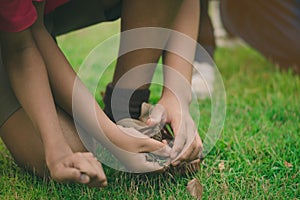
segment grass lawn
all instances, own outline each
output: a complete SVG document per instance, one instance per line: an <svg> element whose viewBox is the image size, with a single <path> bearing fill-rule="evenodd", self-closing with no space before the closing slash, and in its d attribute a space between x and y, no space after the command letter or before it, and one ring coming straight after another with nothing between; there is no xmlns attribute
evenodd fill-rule
<svg viewBox="0 0 300 200"><path fill-rule="evenodd" d="M51 181L46 181L31 175L16 166L12 158L1 142L0 145L0 199L151 199L191 199L185 188L188 181L193 177L198 177L203 186L203 199L300 199L299 181L300 177L299 164L300 151L299 147L300 137L300 78L289 72L279 72L274 65L267 61L259 54L248 47L239 46L232 48L217 48L215 59L223 78L226 89L227 99L227 114L223 132L221 137L214 148L207 156L199 172L191 176L167 175L139 176L116 171L104 166L108 178L109 186L103 189L90 189L84 186L74 184L64 185ZM114 33L118 32L118 22L99 25L58 38L59 43L67 57L76 70L93 47ZM201 117L201 131L205 130L210 120L210 101L200 101ZM98 90L103 91L107 83L111 80L113 67L109 67L106 77L101 82ZM159 90L154 88L150 101L155 102L159 97ZM101 101L99 92L97 92L97 100ZM162 72L158 71L158 75Z"/></svg>

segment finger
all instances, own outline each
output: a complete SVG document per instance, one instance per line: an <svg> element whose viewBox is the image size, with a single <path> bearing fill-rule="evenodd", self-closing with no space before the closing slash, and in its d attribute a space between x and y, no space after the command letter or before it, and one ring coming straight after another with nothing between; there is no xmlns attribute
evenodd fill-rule
<svg viewBox="0 0 300 200"><path fill-rule="evenodd" d="M100 170L99 168L98 171L97 176L96 176L92 178L91 179L88 185L90 187L103 187L107 186L107 179L103 171L102 166Z"/></svg>
<svg viewBox="0 0 300 200"><path fill-rule="evenodd" d="M174 140L174 144L172 148L171 155L172 156L170 156L172 160L176 159L176 158L183 149L186 142L186 133L184 132L185 130L185 124L180 124L182 125L178 127L180 128L175 128L176 126L175 124L174 129L172 123L172 127L174 131L175 138Z"/></svg>
<svg viewBox="0 0 300 200"><path fill-rule="evenodd" d="M83 153L77 152L79 153L75 153L71 160L72 164L71 166L74 168L78 169L80 172L85 174L90 177L95 177L97 173L93 166L92 166L88 160L90 155L88 154L90 153Z"/></svg>
<svg viewBox="0 0 300 200"><path fill-rule="evenodd" d="M166 145L168 145L168 144L167 140L163 139L165 140L162 140L162 143Z"/></svg>
<svg viewBox="0 0 300 200"><path fill-rule="evenodd" d="M130 136L135 138L148 139L149 137L145 135L140 133L140 132L133 128L124 127L119 125L116 126L124 133Z"/></svg>
<svg viewBox="0 0 300 200"><path fill-rule="evenodd" d="M200 151L199 152L199 157L200 159L200 154L202 154L204 149L203 148L203 144L199 134L197 130L197 147Z"/></svg>
<svg viewBox="0 0 300 200"><path fill-rule="evenodd" d="M183 155L179 155L176 157L181 157L180 161L186 161L191 159L191 156L193 152L196 147L196 136L199 136L192 119L188 117L189 118L185 119L183 125L182 125L180 130L182 131L178 134L180 134L184 137L186 142L185 143L183 149L181 153ZM176 160L177 158L173 159ZM185 129L182 129L183 128Z"/></svg>
<svg viewBox="0 0 300 200"><path fill-rule="evenodd" d="M181 172L195 172L199 170L200 168L200 160L198 159L196 160L195 160L185 164L185 165L182 166L184 171Z"/></svg>
<svg viewBox="0 0 300 200"><path fill-rule="evenodd" d="M146 125L153 126L159 124L165 124L166 120L166 111L164 107L162 105L158 104L157 104L151 111L149 118L146 123L148 124Z"/></svg>
<svg viewBox="0 0 300 200"><path fill-rule="evenodd" d="M146 161L146 162L142 164L143 168L140 172L142 173L151 172L161 172L165 171L165 167L160 165L159 163L155 162L150 162Z"/></svg>
<svg viewBox="0 0 300 200"><path fill-rule="evenodd" d="M198 154L197 152L193 158L193 153L198 151L198 149L196 149L197 145L197 139L196 141L197 135L195 134L198 134L196 130L195 132L194 126L191 126L190 122L187 126L186 124L186 141L187 141L184 146L184 148L181 153L177 158L176 157L172 163L172 165L176 166L177 165L181 162L194 160Z"/></svg>
<svg viewBox="0 0 300 200"><path fill-rule="evenodd" d="M191 163L193 166L195 171L200 169L201 162L200 159L198 159L191 162Z"/></svg>
<svg viewBox="0 0 300 200"><path fill-rule="evenodd" d="M198 132L196 132L197 135L195 136L196 146L192 154L191 155L191 159L200 158L200 154L203 150L203 147L201 139Z"/></svg>
<svg viewBox="0 0 300 200"><path fill-rule="evenodd" d="M201 152L203 151L203 147L201 139L198 132L196 130L195 134L195 138L194 141L195 139L194 147L195 147L193 151L188 157L187 161L191 161L196 159L200 159L201 155L202 155Z"/></svg>
<svg viewBox="0 0 300 200"><path fill-rule="evenodd" d="M102 188L107 186L107 181L106 177L104 181L104 179L99 180L93 179L87 184L89 186L87 187L94 188Z"/></svg>
<svg viewBox="0 0 300 200"><path fill-rule="evenodd" d="M200 146L198 138L199 140L200 138L198 134L198 131L193 128L189 130L189 134L190 134L188 138L189 138L188 141L187 146L190 145L189 148L193 150L189 152L187 152L184 156L183 154L183 159L185 159L185 161L189 161L194 160L198 157L200 150Z"/></svg>
<svg viewBox="0 0 300 200"><path fill-rule="evenodd" d="M155 151L151 152L152 153L158 156L163 157L170 157L171 152L172 150L170 146L166 144L163 144L165 145L161 148Z"/></svg>
<svg viewBox="0 0 300 200"><path fill-rule="evenodd" d="M88 183L90 181L90 177L86 174L82 172L80 172L80 181L83 183Z"/></svg>
<svg viewBox="0 0 300 200"><path fill-rule="evenodd" d="M197 148L194 148L188 159L188 161L191 161L196 159L199 158L200 149L196 147Z"/></svg>
<svg viewBox="0 0 300 200"><path fill-rule="evenodd" d="M183 150L181 154L177 155L179 156L177 157L172 161L172 165L175 166L179 165L182 162L189 161L189 158L193 151L194 151L194 148L191 144L188 148Z"/></svg>
<svg viewBox="0 0 300 200"><path fill-rule="evenodd" d="M107 180L102 167L101 163L94 157L89 157L88 160L89 161L91 165L94 169L96 173L96 174L94 177L90 177L91 179L89 184L87 185L90 187L103 187L107 185Z"/></svg>
<svg viewBox="0 0 300 200"><path fill-rule="evenodd" d="M145 142L143 147L141 148L141 152L146 153L151 152L157 154L164 157L170 157L171 152L172 150L168 145L154 139L148 138Z"/></svg>

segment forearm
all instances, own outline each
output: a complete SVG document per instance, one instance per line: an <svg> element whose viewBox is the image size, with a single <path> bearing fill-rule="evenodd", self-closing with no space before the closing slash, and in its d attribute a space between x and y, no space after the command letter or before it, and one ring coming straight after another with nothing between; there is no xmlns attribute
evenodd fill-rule
<svg viewBox="0 0 300 200"><path fill-rule="evenodd" d="M94 107L96 108L96 116L103 120L105 124L109 123L105 116L105 114L98 111L100 109L97 103L92 95L80 80L74 71L57 45L44 27L39 27L34 29L33 34L36 42L42 54L45 61L53 93L55 100L58 105L72 116L74 113L82 125L87 124L95 129L98 125L98 121L91 120L91 116L95 116ZM78 88L73 88L76 86ZM80 115L76 114L80 113Z"/></svg>
<svg viewBox="0 0 300 200"><path fill-rule="evenodd" d="M100 108L93 96L79 79L77 79L75 73L56 44L50 36L43 25L42 21L38 20L33 27L33 35L46 64L51 86L56 103L73 116L75 121L84 129L108 149L116 154L119 153L119 148L133 152L145 152L150 151L153 147L157 145L159 146L163 144L153 142L147 137L142 138L129 135L119 130L117 126L109 120L109 119ZM42 9L38 9L39 19L42 17Z"/></svg>
<svg viewBox="0 0 300 200"><path fill-rule="evenodd" d="M40 49L46 64L52 89L56 103L70 114L78 124L82 128L100 142L111 151L115 151L114 144L115 145L123 149L128 148L128 144L136 143L138 139L130 136L120 131L116 125L112 122L109 119L101 109L93 96L79 79L76 79L76 74L60 50L57 45L46 31L46 30L40 27L34 31L35 40ZM110 145L112 142L114 145Z"/></svg>
<svg viewBox="0 0 300 200"><path fill-rule="evenodd" d="M76 77L75 73L68 63L68 62L59 49L57 45L49 34L45 28L34 28L33 33L36 43L44 59L48 73L52 91L56 103L60 106L67 112L72 116L72 92Z"/></svg>
<svg viewBox="0 0 300 200"><path fill-rule="evenodd" d="M196 39L198 34L199 14L199 0L184 0L174 22L172 29L178 32L171 36L168 43L168 48L172 50L172 52L166 52L164 59L164 64L169 67L165 67L164 72L164 81L165 87L163 95L170 93L170 90L181 98L186 98L186 101L190 101L191 97L191 88L190 86L193 68L192 66L196 49ZM170 89L166 89L167 86Z"/></svg>
<svg viewBox="0 0 300 200"><path fill-rule="evenodd" d="M8 42L11 38L6 38L7 34L2 34L2 39L8 41L2 43L2 57L13 89L19 101L40 134L42 140L45 148L46 157L50 159L55 159L56 155L54 151L68 152L69 148L65 144L63 136L59 125L57 116L48 80L46 68L36 46L35 45L33 40L26 40L30 42L24 45L22 44L15 46ZM29 29L24 33L26 38L30 38L31 35Z"/></svg>

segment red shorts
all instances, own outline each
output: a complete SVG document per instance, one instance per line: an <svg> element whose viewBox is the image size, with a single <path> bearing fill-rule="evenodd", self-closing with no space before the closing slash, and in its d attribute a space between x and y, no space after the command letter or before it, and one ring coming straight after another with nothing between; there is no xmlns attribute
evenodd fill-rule
<svg viewBox="0 0 300 200"><path fill-rule="evenodd" d="M0 30L8 32L18 32L24 30L29 27L34 23L37 18L37 13L32 1L41 2L46 1L44 0L0 0ZM67 2L69 0L47 0L46 3L45 9L45 13L51 12L53 10L57 7Z"/></svg>

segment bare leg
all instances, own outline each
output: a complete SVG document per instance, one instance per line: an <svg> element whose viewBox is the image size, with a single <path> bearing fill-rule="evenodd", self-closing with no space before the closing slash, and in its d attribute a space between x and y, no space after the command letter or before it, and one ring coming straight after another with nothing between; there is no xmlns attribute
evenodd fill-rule
<svg viewBox="0 0 300 200"><path fill-rule="evenodd" d="M215 49L215 43L214 32L211 20L208 13L208 4L209 4L208 0L200 0L200 11L201 9L200 15L199 28L198 41L205 49L210 55L212 57L213 57Z"/></svg>
<svg viewBox="0 0 300 200"><path fill-rule="evenodd" d="M22 107L12 115L4 124L0 129L0 135L3 141L11 153L18 165L26 169L34 172L38 175L43 177L43 176L48 174L46 164L43 144L40 135L36 130L33 125L30 119ZM85 152L86 150L82 144L79 138L75 128L72 120L66 113L59 109L57 110L60 124L63 131L64 137L71 148L73 152Z"/></svg>
<svg viewBox="0 0 300 200"><path fill-rule="evenodd" d="M181 4L181 0L166 0L162 1L158 0L149 1L131 0L125 0L123 3L122 18L121 27L121 31L124 31L136 28L145 27L158 27L169 28ZM141 49L128 53L123 56L119 57L115 71L112 84L115 85L123 75L131 69L139 65L152 63L157 63L159 58L161 54L161 50L153 49ZM153 64L152 66L139 71L134 72L130 77L130 81L125 80L121 84L123 88L127 88L131 89L141 85L138 85L141 78L147 82L151 81L156 65L157 64ZM150 85L145 85L139 88L143 89L147 89ZM122 46L122 38L121 43L120 49L127 48ZM157 39L159 39L161 35L157 35ZM162 44L168 42L162 40Z"/></svg>
<svg viewBox="0 0 300 200"><path fill-rule="evenodd" d="M120 119L129 117L137 119L140 115L140 109L142 102L147 102L150 94L148 83L152 80L153 74L159 58L161 56L162 50L158 49L150 49L145 48L143 49L135 50L119 57L117 63L113 78L112 84L108 84L105 94L104 100L105 106L104 110L111 120L116 121L120 120ZM151 1L125 0L123 3L122 12L121 31L125 31L137 28L146 27L155 27L170 28L171 25L182 2L182 0L167 0L161 1L157 0ZM118 99L128 99L132 92L132 90L135 90L130 99L129 105L124 105L129 102L118 102L114 104L112 100L112 92L115 91L120 94L125 94ZM159 44L166 44L168 37L162 37L158 31L150 37L155 39ZM133 42L138 43L138 38L141 38L143 43L149 37L149 33L144 33L148 37L137 35L133 36ZM120 52L128 47L127 40L121 37ZM127 79L123 75L134 68L135 70L131 72ZM141 68L135 68L146 63L148 65ZM112 109L119 114L118 116L114 115ZM128 111L128 106L129 108L129 114Z"/></svg>

